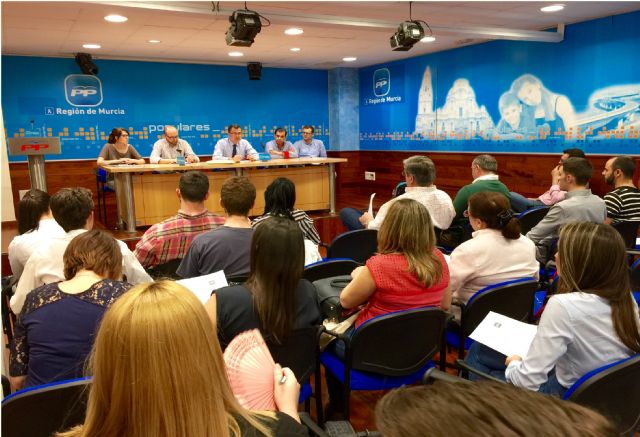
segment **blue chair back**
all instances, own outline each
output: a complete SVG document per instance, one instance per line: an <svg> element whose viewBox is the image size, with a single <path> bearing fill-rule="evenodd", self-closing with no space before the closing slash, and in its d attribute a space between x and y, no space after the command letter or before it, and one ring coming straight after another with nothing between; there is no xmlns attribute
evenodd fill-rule
<svg viewBox="0 0 640 437"><path fill-rule="evenodd" d="M359 264L351 259L342 258L338 259L327 259L309 265L304 268L303 278L311 282L321 279L337 276L350 275L351 273Z"/></svg>
<svg viewBox="0 0 640 437"><path fill-rule="evenodd" d="M333 240L328 249L327 258L349 258L363 265L377 250L377 230L367 229L362 229L346 232L339 235Z"/></svg>
<svg viewBox="0 0 640 437"><path fill-rule="evenodd" d="M521 232L524 236L543 219L546 215L550 208L549 206L540 206L520 213L517 217L519 219L521 227Z"/></svg>
<svg viewBox="0 0 640 437"><path fill-rule="evenodd" d="M32 387L19 391L9 396L2 401L2 435L6 437L22 436L37 437L50 437L53 433L65 430L84 422L88 389L92 378L81 378L72 380L57 382L40 386Z"/></svg>
<svg viewBox="0 0 640 437"><path fill-rule="evenodd" d="M562 398L594 409L609 418L622 435L628 435L634 432L640 423L640 354L609 364L594 370L584 375L570 387Z"/></svg>

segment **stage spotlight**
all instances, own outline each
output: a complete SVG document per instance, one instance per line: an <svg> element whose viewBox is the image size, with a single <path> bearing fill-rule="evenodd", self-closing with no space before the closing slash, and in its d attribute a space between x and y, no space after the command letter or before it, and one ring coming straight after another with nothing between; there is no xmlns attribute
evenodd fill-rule
<svg viewBox="0 0 640 437"><path fill-rule="evenodd" d="M395 34L390 37L390 46L395 51L407 51L411 49L415 43L419 42L425 35L422 25L417 21L405 21L400 24Z"/></svg>
<svg viewBox="0 0 640 437"><path fill-rule="evenodd" d="M261 79L261 75L262 65L260 62L250 62L247 64L247 68L250 80L259 80Z"/></svg>
<svg viewBox="0 0 640 437"><path fill-rule="evenodd" d="M256 35L261 31L262 25L259 14L257 12L245 9L246 10L235 10L229 18L231 24L226 33L226 44L230 46L237 46L250 47L254 42Z"/></svg>
<svg viewBox="0 0 640 437"><path fill-rule="evenodd" d="M80 67L82 73L89 75L97 75L99 71L98 67L93 63L91 54L85 53L77 53L75 56L75 61Z"/></svg>

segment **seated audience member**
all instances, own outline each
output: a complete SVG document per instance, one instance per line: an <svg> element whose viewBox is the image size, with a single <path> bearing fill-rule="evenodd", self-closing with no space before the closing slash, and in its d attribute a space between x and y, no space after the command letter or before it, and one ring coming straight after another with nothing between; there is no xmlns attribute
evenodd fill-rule
<svg viewBox="0 0 640 437"><path fill-rule="evenodd" d="M420 437L426 435L433 437L466 436L486 437L503 436L537 437L555 435L569 437L616 437L618 433L615 427L599 413L580 405L496 382L460 383L438 381L431 385L399 388L391 391L378 401L375 410L375 420L377 428L385 437Z"/></svg>
<svg viewBox="0 0 640 437"><path fill-rule="evenodd" d="M451 300L449 289L449 270L443 255L435 246L435 235L430 216L426 208L415 200L401 199L393 202L378 234L378 253L367 260L366 265L356 268L351 275L353 279L344 289L339 297L342 308L349 309L365 304L355 323L356 328L370 318L396 311L429 306L439 306L448 311Z"/></svg>
<svg viewBox="0 0 640 437"><path fill-rule="evenodd" d="M486 286L510 279L529 277L538 277L539 264L536 259L535 244L520 234L520 224L509 208L509 202L504 195L494 192L479 192L470 196L467 210L470 223L474 231L473 238L461 244L453 251L449 263L452 297L466 303L474 293Z"/></svg>
<svg viewBox="0 0 640 437"><path fill-rule="evenodd" d="M78 187L76 188L63 188L51 197L50 206L55 220L63 229L66 233L53 239L38 248L28 260L10 303L12 311L17 314L21 311L27 294L32 290L42 285L65 280L64 271L63 254L73 238L93 228L93 203L91 191L85 188ZM116 240L122 254L123 272L128 283L135 284L152 280L138 261L135 256L122 241Z"/></svg>
<svg viewBox="0 0 640 437"><path fill-rule="evenodd" d="M283 177L278 177L267 188L264 193L265 205L264 214L254 219L251 224L253 228L255 228L270 217L279 216L287 217L295 221L302 231L304 238L309 240L318 245L320 242L320 237L314 225L313 221L304 211L294 208L296 197L296 192L294 183L290 180Z"/></svg>
<svg viewBox="0 0 640 437"><path fill-rule="evenodd" d="M184 157L186 162L191 163L199 162L199 157L193 151L189 143L184 140L179 138L179 133L176 126L166 125L163 130L164 138L160 139L154 143L152 151L149 160L151 164L176 164L178 156Z"/></svg>
<svg viewBox="0 0 640 437"><path fill-rule="evenodd" d="M108 138L107 144L102 148L97 161L98 166L118 164L145 164L145 161L132 145L128 144L129 136L129 132L126 128L113 128Z"/></svg>
<svg viewBox="0 0 640 437"><path fill-rule="evenodd" d="M212 159L223 159L227 158L238 162L242 160L249 160L254 161L258 159L258 153L247 140L242 139L242 128L236 124L231 124L227 129L229 137L218 140L214 148Z"/></svg>
<svg viewBox="0 0 640 437"><path fill-rule="evenodd" d="M275 139L268 142L265 147L266 152L278 158L283 158L286 151L289 158L293 158L297 157L297 153L295 148L292 143L286 140L287 136L287 130L279 126L274 132Z"/></svg>
<svg viewBox="0 0 640 437"><path fill-rule="evenodd" d="M134 252L137 258L145 268L151 268L175 259L182 259L188 250L194 237L203 232L208 231L224 224L225 219L208 211L204 203L209 198L209 179L204 173L197 171L189 171L181 175L176 194L180 202L180 208L178 214L150 227L137 244Z"/></svg>
<svg viewBox="0 0 640 437"><path fill-rule="evenodd" d="M550 252L552 243L557 239L560 226L570 222L585 221L597 223L603 223L606 217L606 211L605 202L597 196L592 194L587 185L592 175L593 169L591 164L586 158L568 158L560 168L558 182L561 189L567 192L564 200L552 206L544 218L532 229L525 235L536 244L537 256L538 261L544 264L552 254Z"/></svg>
<svg viewBox="0 0 640 437"><path fill-rule="evenodd" d="M412 199L399 199L392 204L378 234L378 253L367 260L365 266L357 267L351 274L353 279L343 290L340 295L340 304L345 309L352 309L364 304L353 325L344 333L350 336L366 321L375 317L398 311L431 306L436 306L446 310L450 309L451 297L449 289L449 271L444 256L435 246L435 234L429 213L423 205ZM330 399L328 414L343 410L342 384L331 372L326 372L327 385ZM344 356L344 341L334 341L335 354L339 357Z"/></svg>
<svg viewBox="0 0 640 437"><path fill-rule="evenodd" d="M315 130L313 126L305 125L302 130L303 135L303 139L295 142L294 145L298 157L327 157L327 155L324 144L321 140L313 139Z"/></svg>
<svg viewBox="0 0 640 437"><path fill-rule="evenodd" d="M548 191L534 199L526 198L520 194L513 192L509 193L511 205L512 209L518 213L523 212L529 209L541 206L551 206L565 199L566 192L559 187L560 168L566 159L573 157L585 158L585 154L581 149L575 148L572 148L564 150L557 166L553 168L551 172L552 184Z"/></svg>
<svg viewBox="0 0 640 437"><path fill-rule="evenodd" d="M456 214L455 219L463 219L463 214L467 207L469 197L474 193L485 191L497 192L509 197L509 190L503 183L499 181L499 177L497 174L497 161L493 156L484 154L476 156L472 162L471 169L472 176L474 179L471 184L463 186L458 192L453 201Z"/></svg>
<svg viewBox="0 0 640 437"><path fill-rule="evenodd" d="M413 199L425 206L429 212L434 226L442 230L449 227L455 215L455 211L450 196L443 191L437 189L434 183L436 175L436 169L432 160L425 156L417 155L403 160L403 173L406 183L406 188L404 194L394 198L382 205L374 219L367 211L363 213L353 208L345 208L340 211L341 220L348 230L367 228L372 229L380 229L390 207L397 199Z"/></svg>
<svg viewBox="0 0 640 437"><path fill-rule="evenodd" d="M307 436L306 428L300 425L297 410L299 386L291 369L277 368L273 375L274 397L278 412L251 412L241 406L232 392L227 377L221 349L216 338L215 327L209 319L202 303L188 290L175 282L161 281L136 286L123 295L106 313L99 329L89 363L89 372L93 377L88 397L87 413L83 424L66 432L55 434L59 437L132 436L174 437L179 436L207 437L250 436Z"/></svg>
<svg viewBox="0 0 640 437"><path fill-rule="evenodd" d="M29 293L15 325L15 336L11 345L10 370L13 385L16 389L45 384L55 381L82 377L85 358L89 354L99 322L108 306L131 286L120 281L122 268L122 255L115 239L103 231L93 230L78 235L70 242L64 253L64 273L65 281L47 284L37 288Z"/></svg>
<svg viewBox="0 0 640 437"><path fill-rule="evenodd" d="M51 238L64 235L64 231L53 218L49 205L50 201L50 196L46 192L36 189L31 189L25 193L18 205L18 234L10 243L8 247L8 257L14 279L18 279L21 275L27 261L37 247Z"/></svg>
<svg viewBox="0 0 640 437"><path fill-rule="evenodd" d="M227 287L216 291L206 305L210 316L217 325L218 338L223 351L235 336L245 331L258 328L266 338L278 343L284 343L292 330L319 325L322 319L318 305L316 289L309 281L302 279L304 255L304 246L302 242L302 233L295 223L285 217L272 217L264 221L255 230L251 244L251 271L246 284Z"/></svg>
<svg viewBox="0 0 640 437"><path fill-rule="evenodd" d="M640 190L636 188L633 182L633 177L636 167L636 165L633 158L626 156L619 156L608 160L602 173L607 184L614 186L614 190L611 191L604 196L607 212L606 224L615 224L623 222L640 222Z"/></svg>
<svg viewBox="0 0 640 437"><path fill-rule="evenodd" d="M254 204L256 195L256 188L247 177L235 177L227 179L222 185L220 203L225 210L226 218L224 225L195 237L190 247L177 270L177 274L184 278L195 277L223 270L227 277L243 275L248 274L250 269L250 250L253 231L248 215Z"/></svg>
<svg viewBox="0 0 640 437"><path fill-rule="evenodd" d="M583 375L599 367L625 358L640 352L640 334L638 308L631 293L624 243L618 232L610 226L586 222L564 224L560 233L556 260L559 278L558 293L550 298L542 315L536 335L525 357L514 356L506 357L476 342L471 347L467 360L470 366L489 373L522 388L560 396Z"/></svg>

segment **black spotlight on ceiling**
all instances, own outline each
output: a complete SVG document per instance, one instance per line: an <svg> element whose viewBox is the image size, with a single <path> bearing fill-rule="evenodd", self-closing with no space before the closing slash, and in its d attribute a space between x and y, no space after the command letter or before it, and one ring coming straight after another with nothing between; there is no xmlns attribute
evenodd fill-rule
<svg viewBox="0 0 640 437"><path fill-rule="evenodd" d="M232 46L250 47L254 42L256 35L261 31L262 25L261 18L266 21L265 27L270 25L270 21L265 17L254 11L248 10L245 3L245 10L235 10L230 17L229 15L230 26L226 33L225 39L227 45Z"/></svg>
<svg viewBox="0 0 640 437"><path fill-rule="evenodd" d="M412 20L411 15L411 7L413 2L409 2L409 20L400 23L396 32L390 38L390 45L393 51L408 51L418 42L425 37L425 32L422 23L426 26L429 31L429 36L431 36L432 32L428 24L422 20Z"/></svg>
<svg viewBox="0 0 640 437"><path fill-rule="evenodd" d="M250 62L247 64L247 68L250 80L260 80L261 78L262 64L259 62Z"/></svg>
<svg viewBox="0 0 640 437"><path fill-rule="evenodd" d="M77 53L75 56L75 62L79 65L81 70L84 74L91 75L97 75L99 71L98 67L94 64L92 58L91 54L85 53Z"/></svg>

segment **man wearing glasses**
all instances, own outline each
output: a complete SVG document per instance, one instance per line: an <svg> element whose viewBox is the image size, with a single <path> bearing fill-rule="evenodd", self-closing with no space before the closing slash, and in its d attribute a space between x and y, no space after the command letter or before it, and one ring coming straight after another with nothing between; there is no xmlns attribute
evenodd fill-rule
<svg viewBox="0 0 640 437"><path fill-rule="evenodd" d="M236 162L243 160L249 160L254 161L258 159L258 153L247 140L242 139L242 128L236 124L232 124L227 128L228 134L228 138L221 139L216 143L213 154L212 159L231 159Z"/></svg>
<svg viewBox="0 0 640 437"><path fill-rule="evenodd" d="M199 162L199 158L193 151L188 142L179 138L178 129L174 126L168 125L164 127L164 138L161 139L155 142L150 158L150 164L175 164L179 156L184 157L185 161L189 163Z"/></svg>
<svg viewBox="0 0 640 437"><path fill-rule="evenodd" d="M560 169L565 160L571 157L585 158L585 154L581 149L575 148L572 148L564 150L557 166L551 172L552 184L548 191L534 199L525 197L518 193L510 192L509 197L511 205L513 210L519 213L540 206L551 206L565 199L566 191L560 189L559 181L560 175Z"/></svg>
<svg viewBox="0 0 640 437"><path fill-rule="evenodd" d="M303 139L294 143L294 148L296 149L298 157L302 158L305 157L322 157L326 158L327 156L324 144L321 140L313 139L314 131L314 127L306 124L303 128Z"/></svg>

